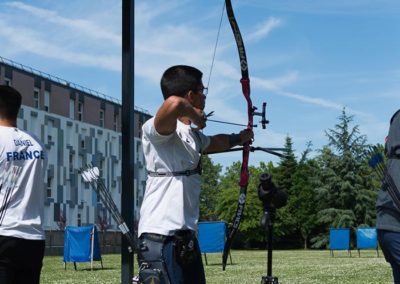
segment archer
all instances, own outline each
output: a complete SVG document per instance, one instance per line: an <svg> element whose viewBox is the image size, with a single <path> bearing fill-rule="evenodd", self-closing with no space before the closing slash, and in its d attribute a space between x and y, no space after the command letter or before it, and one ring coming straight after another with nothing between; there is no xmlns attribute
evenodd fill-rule
<svg viewBox="0 0 400 284"><path fill-rule="evenodd" d="M153 118L147 121L142 128L142 141L148 174L145 193L141 208L138 232L139 240L139 249L138 253L140 268L139 274L140 280L159 281L158 283L205 283L205 275L200 250L196 236L197 224L199 217L199 202L201 175L201 154L212 152L221 152L235 146L250 143L253 137L253 131L249 129L244 130L237 134L220 134L212 136L206 136L200 130L206 128L206 117L203 111L205 106L207 91L202 82L202 72L191 66L180 65L171 67L165 71L161 79L161 89L164 97L164 101Z"/></svg>

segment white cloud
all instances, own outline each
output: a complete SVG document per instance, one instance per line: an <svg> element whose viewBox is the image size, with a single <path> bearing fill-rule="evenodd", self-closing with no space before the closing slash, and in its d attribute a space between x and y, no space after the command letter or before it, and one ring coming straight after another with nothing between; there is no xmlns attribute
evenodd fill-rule
<svg viewBox="0 0 400 284"><path fill-rule="evenodd" d="M321 107L340 111L344 108L346 108L346 111L351 114L354 114L362 116L369 116L369 114L364 112L353 109L345 105L332 101L316 97L310 97L302 95L284 91L278 91L277 94L297 100L306 103L314 105Z"/></svg>
<svg viewBox="0 0 400 284"><path fill-rule="evenodd" d="M262 88L266 90L273 91L279 91L284 87L289 85L297 81L298 77L298 72L294 71L292 71L285 75L271 79L264 79L256 77L252 77L251 81L253 82L253 86Z"/></svg>
<svg viewBox="0 0 400 284"><path fill-rule="evenodd" d="M255 32L249 34L247 37L248 40L252 40L257 41L267 36L268 36L269 33L276 28L281 26L282 24L282 20L274 17L270 17L270 18L260 25Z"/></svg>
<svg viewBox="0 0 400 284"><path fill-rule="evenodd" d="M0 36L6 39L14 47L15 51L31 53L48 58L60 60L82 66L98 67L113 71L121 71L121 60L120 56L94 54L68 50L68 49L51 43L47 40L41 38L41 35L36 32L26 28L10 27L4 22L0 20Z"/></svg>
<svg viewBox="0 0 400 284"><path fill-rule="evenodd" d="M258 78L254 78L251 80L255 83L254 86L270 91L274 92L278 95L286 97L312 105L316 106L340 111L344 108L350 113L366 117L370 117L370 114L360 111L351 108L343 104L338 103L334 101L316 97L311 97L286 91L285 92L284 87L289 85L297 81L298 77L298 72L291 72L284 76L269 80L265 79Z"/></svg>
<svg viewBox="0 0 400 284"><path fill-rule="evenodd" d="M7 5L13 8L19 9L48 22L72 29L75 32L77 32L96 40L104 40L112 43L118 46L122 45L121 44L121 35L116 33L111 32L106 30L104 26L100 26L93 22L89 21L85 19L73 18L69 18L61 16L56 12L51 10L39 8L29 5L25 4L21 2L14 1L12 2L6 2Z"/></svg>
<svg viewBox="0 0 400 284"><path fill-rule="evenodd" d="M269 2L269 10L279 10L287 12L319 14L336 14L341 15L346 14L350 15L355 14L381 14L398 13L400 10L400 6L398 0L382 0L378 1L374 0L354 0L350 1L346 0L327 1L321 0L311 0L302 2L300 6L297 1L288 1L285 0L281 1L273 1Z"/></svg>

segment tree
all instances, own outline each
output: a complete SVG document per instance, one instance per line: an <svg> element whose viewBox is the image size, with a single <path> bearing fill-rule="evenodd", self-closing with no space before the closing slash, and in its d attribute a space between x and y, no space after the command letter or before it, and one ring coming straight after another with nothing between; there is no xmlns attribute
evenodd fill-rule
<svg viewBox="0 0 400 284"><path fill-rule="evenodd" d="M293 148L293 143L291 137L287 136L284 148L285 157L282 157L277 167L272 171L273 180L279 188L286 191L288 195L288 200L287 205L277 210L276 217L274 224L274 238L277 243L281 238L285 237L285 247L296 246L295 242L298 238L293 234L296 234L296 230L295 209L293 204L292 206L292 199L295 195L292 191L293 183L293 175L296 173L297 163Z"/></svg>
<svg viewBox="0 0 400 284"><path fill-rule="evenodd" d="M291 195L289 205L293 213L293 217L297 231L302 239L304 249L308 248L309 237L316 226L317 212L317 208L315 205L318 201L314 188L315 180L317 177L319 170L317 162L313 159L308 159L308 155L311 151L311 142L307 143L307 148L303 153L300 161L293 176L293 185L291 189Z"/></svg>
<svg viewBox="0 0 400 284"><path fill-rule="evenodd" d="M296 172L297 163L296 158L294 154L292 138L287 136L285 141L284 152L285 157L281 158L277 168L275 168L274 175L274 179L278 187L285 189L289 191L293 184L292 181L292 175Z"/></svg>
<svg viewBox="0 0 400 284"><path fill-rule="evenodd" d="M318 178L316 181L316 190L319 202L318 222L321 226L320 234L313 239L313 246L318 248L326 246L328 242L327 230L331 227L347 227L354 228L361 225L372 225L375 213L374 206L376 195L373 179L371 179L371 171L361 156L366 146L366 139L365 135L360 135L358 126L350 126L353 120L353 116L348 116L344 108L338 119L339 121L334 128L325 132L330 143L322 149L317 161L320 169Z"/></svg>
<svg viewBox="0 0 400 284"><path fill-rule="evenodd" d="M266 165L262 162L262 167L258 168L251 166L249 167L250 177L249 183L247 189L246 202L244 210L236 240L236 243L242 241L247 248L254 242L258 243L263 241L265 233L260 226L260 222L263 211L262 208L262 204L258 197L257 190L259 181L258 178L262 170ZM239 190L239 182L241 166L241 162L236 162L227 168L225 174L221 177L221 181L218 187L216 214L220 220L231 222L236 212L238 202Z"/></svg>
<svg viewBox="0 0 400 284"><path fill-rule="evenodd" d="M214 164L208 155L204 155L202 158L202 178L200 198L200 220L217 220L217 216L215 215L216 199L221 170L222 170L222 166L219 164Z"/></svg>

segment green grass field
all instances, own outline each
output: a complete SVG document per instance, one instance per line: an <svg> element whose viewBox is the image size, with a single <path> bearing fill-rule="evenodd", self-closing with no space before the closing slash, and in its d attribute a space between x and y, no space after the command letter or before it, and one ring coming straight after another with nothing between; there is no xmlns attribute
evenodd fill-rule
<svg viewBox="0 0 400 284"><path fill-rule="evenodd" d="M375 251L362 251L359 259L357 251L353 250L350 258L345 251L335 251L335 257L330 257L329 251L299 250L273 251L273 276L278 277L280 283L314 283L318 284L331 283L393 283L390 266L385 261L381 253L378 259ZM41 283L55 283L59 284L70 283L94 283L98 284L113 283L120 283L121 272L120 268L121 264L120 255L102 255L104 270L101 270L100 262L94 262L94 270L90 271L90 263L77 263L78 271L74 270L73 263L68 263L65 272L62 256L45 257L41 279ZM241 251L233 250L232 255L233 264L227 266L226 271L222 271L221 262L221 253L207 254L208 265L205 265L207 283L260 283L261 277L267 274L266 251ZM138 268L135 267L135 274Z"/></svg>

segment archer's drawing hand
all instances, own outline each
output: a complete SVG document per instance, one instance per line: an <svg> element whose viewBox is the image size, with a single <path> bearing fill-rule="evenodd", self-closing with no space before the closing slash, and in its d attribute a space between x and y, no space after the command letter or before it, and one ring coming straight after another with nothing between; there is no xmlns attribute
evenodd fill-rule
<svg viewBox="0 0 400 284"><path fill-rule="evenodd" d="M206 120L207 118L203 110L196 108L192 108L194 109L194 113L192 117L191 118L191 122L195 125L198 127L192 127L192 130L198 131L206 127Z"/></svg>

